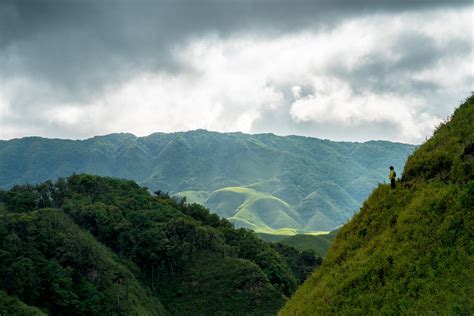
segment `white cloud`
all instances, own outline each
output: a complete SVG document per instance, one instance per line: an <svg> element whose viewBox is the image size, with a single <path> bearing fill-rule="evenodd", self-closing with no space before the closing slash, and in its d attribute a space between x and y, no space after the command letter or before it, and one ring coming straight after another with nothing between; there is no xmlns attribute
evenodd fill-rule
<svg viewBox="0 0 474 316"><path fill-rule="evenodd" d="M356 128L361 125L372 124L384 124L388 126L396 126L399 131L399 137L392 140L403 141L417 141L429 134L441 119L428 113L419 111L420 106L423 105L424 100L414 97L403 97L392 94L377 94L369 91L356 93L352 90L349 84L335 79L322 78L314 81L314 89L315 93L304 96L296 95L295 100L291 106L290 113L293 119L299 122L311 121L317 123L328 124L337 124L345 128L349 127Z"/></svg>
<svg viewBox="0 0 474 316"><path fill-rule="evenodd" d="M185 70L176 73L152 72L139 74L130 80L107 89L93 100L86 102L66 102L55 96L54 87L46 87L31 81L20 85L3 85L0 89L0 138L38 134L46 136L84 137L113 132L125 131L143 135L158 131L168 132L201 128L220 131L237 131L252 132L256 121L268 112L285 111L294 124L337 124L353 130L372 124L390 124L398 129L397 136L380 134L372 137L409 142L421 142L442 118L439 113L451 112L456 103L447 104L445 112L434 109L440 105L413 88L388 91L377 88L378 82L369 82L363 86L352 75L375 60L388 66L401 62L411 51L398 46L398 40L407 34L422 35L435 43L437 49L447 54L428 68L403 69L398 73L370 73L376 78L393 78L404 89L413 80L432 84L440 88L435 92L445 96L445 100L461 99L467 91L472 90L472 44L470 53L453 56L449 55L449 43L472 43L472 8L465 10L437 11L396 15L373 15L347 21L326 32L312 32L308 30L301 33L268 38L257 37L247 34L222 39L218 35L196 38L175 48L175 56ZM28 97L23 103L30 103L30 118L21 124L21 110L13 108L12 103L26 93ZM344 139L354 140L350 134ZM12 82L18 79L2 78Z"/></svg>
<svg viewBox="0 0 474 316"><path fill-rule="evenodd" d="M291 86L291 91L293 96L295 99L299 99L301 98L302 88L302 87L296 85L292 87Z"/></svg>

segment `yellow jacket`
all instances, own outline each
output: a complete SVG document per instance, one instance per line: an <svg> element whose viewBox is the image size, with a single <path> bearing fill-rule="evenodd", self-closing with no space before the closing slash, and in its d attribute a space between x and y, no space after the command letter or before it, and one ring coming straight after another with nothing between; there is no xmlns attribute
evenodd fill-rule
<svg viewBox="0 0 474 316"><path fill-rule="evenodd" d="M396 178L396 174L394 170L390 170L389 176L389 180L395 179Z"/></svg>

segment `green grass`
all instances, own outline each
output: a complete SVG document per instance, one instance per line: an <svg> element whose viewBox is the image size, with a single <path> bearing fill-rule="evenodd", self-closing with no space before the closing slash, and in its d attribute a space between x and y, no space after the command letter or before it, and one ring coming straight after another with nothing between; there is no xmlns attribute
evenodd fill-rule
<svg viewBox="0 0 474 316"><path fill-rule="evenodd" d="M333 231L323 231L299 233L294 230L282 230L278 232L273 231L265 232L258 232L256 235L261 239L273 243L280 243L291 246L301 251L311 249L315 252L316 256L324 257L326 254L333 240L337 235L340 229Z"/></svg>
<svg viewBox="0 0 474 316"><path fill-rule="evenodd" d="M315 232L311 232L305 233L305 235L320 236L325 236L331 233L330 231L319 231Z"/></svg>
<svg viewBox="0 0 474 316"><path fill-rule="evenodd" d="M205 204L208 207L213 210L219 215L228 219L238 227L248 228L260 233L294 235L303 233L316 235L328 233L329 231L314 230L313 227L322 225L331 226L331 221L325 216L331 213L336 214L336 206L333 204L329 207L324 208L324 205L319 208L314 204L310 207L314 211L309 215L311 218L309 223L304 221L300 213L293 207L286 202L270 194L256 191L252 187L258 186L256 185L242 187L229 187L217 190L211 194ZM316 193L313 193L311 198L314 202ZM318 196L318 200L322 201L323 199Z"/></svg>
<svg viewBox="0 0 474 316"><path fill-rule="evenodd" d="M261 239L265 241L274 243L286 238L287 237L289 237L289 235L280 235L268 233L256 233L257 236Z"/></svg>
<svg viewBox="0 0 474 316"><path fill-rule="evenodd" d="M474 312L474 205L474 155L465 155L463 150L474 143L474 95L457 109L449 121L438 128L431 139L421 146L408 160L402 178L394 191L384 184L378 186L366 201L358 214L339 230L321 267L312 274L282 310L279 315L470 315Z"/></svg>
<svg viewBox="0 0 474 316"><path fill-rule="evenodd" d="M290 228L282 228L277 230L269 229L266 230L266 229L259 228L255 231L258 233L263 233L276 235L289 236L295 235L297 234L297 230Z"/></svg>
<svg viewBox="0 0 474 316"><path fill-rule="evenodd" d="M301 251L312 249L315 252L316 256L324 257L328 250L331 243L329 240L320 235L310 235L306 234L304 235L296 235L287 237L279 241L280 243L291 246Z"/></svg>
<svg viewBox="0 0 474 316"><path fill-rule="evenodd" d="M229 187L215 191L207 200L206 205L212 209L219 215L227 218L238 227L250 228L258 232L264 232L278 234L286 234L302 227L299 216L292 207L280 199L269 194L255 191L255 190L243 187Z"/></svg>

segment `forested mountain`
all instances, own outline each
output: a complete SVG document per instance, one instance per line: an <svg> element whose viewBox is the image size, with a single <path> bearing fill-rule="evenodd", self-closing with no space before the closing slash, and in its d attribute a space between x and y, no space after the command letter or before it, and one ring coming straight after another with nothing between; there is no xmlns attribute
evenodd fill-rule
<svg viewBox="0 0 474 316"><path fill-rule="evenodd" d="M384 183L375 189L358 214L340 230L328 253L322 266L302 286L281 312L282 315L470 315L474 313L474 97L473 95L457 109L451 119L437 129L432 138L420 147L407 161L402 179L394 190Z"/></svg>
<svg viewBox="0 0 474 316"><path fill-rule="evenodd" d="M299 252L292 247L271 245L257 238L253 232L243 229L234 229L230 223L197 204L190 205L161 193L154 196L132 181L80 174L53 182L49 181L35 186L15 186L7 191L0 191L0 315L7 315L180 315L243 315L274 315L296 288L321 261L313 252Z"/></svg>
<svg viewBox="0 0 474 316"><path fill-rule="evenodd" d="M379 141L360 143L336 142L305 137L292 136L282 137L271 134L250 135L239 133L219 133L199 130L190 132L166 134L159 133L144 137L136 137L130 134L114 134L78 141L32 137L0 142L0 188L8 189L15 184L35 183L67 176L73 173L86 173L132 179L154 191L158 189L173 195L186 196L189 201L203 204L218 214L227 218L238 226L250 228L262 232L292 233L310 231L329 231L346 222L360 206L363 201L377 184L386 180L388 165L394 165L398 171L415 146Z"/></svg>

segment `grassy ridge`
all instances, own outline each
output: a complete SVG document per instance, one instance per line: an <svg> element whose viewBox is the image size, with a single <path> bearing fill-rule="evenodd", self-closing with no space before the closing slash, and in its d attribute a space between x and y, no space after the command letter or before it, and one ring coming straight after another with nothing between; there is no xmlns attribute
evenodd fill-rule
<svg viewBox="0 0 474 316"><path fill-rule="evenodd" d="M327 255L324 264L303 284L279 315L310 315L347 314L356 315L379 314L426 314L471 315L474 311L474 210L474 155L472 148L474 141L474 97L471 97L456 110L451 120L438 128L433 137L420 147L407 161L402 180L397 183L397 189L392 191L388 185L381 185L374 191L356 216L340 230Z"/></svg>
<svg viewBox="0 0 474 316"><path fill-rule="evenodd" d="M301 220L298 213L287 203L269 194L255 191L255 190L243 187L230 187L218 190L213 193L206 202L207 206L215 211L218 215L222 216L235 223L240 227L244 227L258 231L271 231L293 227L301 227Z"/></svg>

